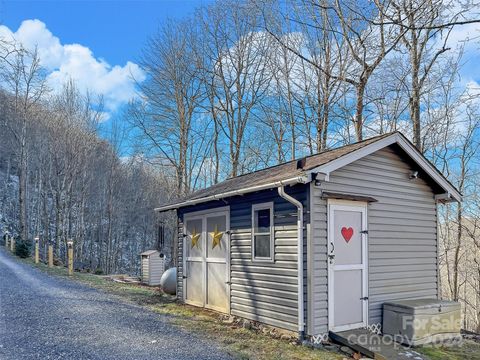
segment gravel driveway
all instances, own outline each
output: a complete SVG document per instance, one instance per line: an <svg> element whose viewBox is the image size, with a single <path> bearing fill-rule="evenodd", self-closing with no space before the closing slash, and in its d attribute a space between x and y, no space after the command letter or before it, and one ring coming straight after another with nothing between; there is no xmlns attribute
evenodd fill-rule
<svg viewBox="0 0 480 360"><path fill-rule="evenodd" d="M168 322L166 317L125 302L102 292L68 280L52 277L13 258L1 247L0 252L0 359L5 360L36 359L208 359L231 359L229 355L221 350L218 345L177 328Z"/></svg>

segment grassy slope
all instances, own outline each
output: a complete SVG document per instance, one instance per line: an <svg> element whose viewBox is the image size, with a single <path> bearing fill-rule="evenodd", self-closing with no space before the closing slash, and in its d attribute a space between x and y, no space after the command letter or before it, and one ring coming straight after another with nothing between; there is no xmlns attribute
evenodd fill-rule
<svg viewBox="0 0 480 360"><path fill-rule="evenodd" d="M276 339L268 335L234 325L230 325L220 322L218 314L190 306L176 303L172 298L161 293L155 288L114 282L98 275L79 273L75 273L70 279L101 290L120 297L125 300L144 306L156 312L167 315L169 320L176 326L192 331L219 343L224 349L239 359L323 359L327 360L342 359L344 357L336 353L295 345L283 340ZM62 277L68 277L67 270L62 267L49 268L43 264L35 265L30 258L23 261L49 274Z"/></svg>
<svg viewBox="0 0 480 360"><path fill-rule="evenodd" d="M480 344L475 342L466 340L461 347L433 347L431 348L427 347L416 349L419 352L428 356L432 360L461 360L465 359L474 360L480 360Z"/></svg>
<svg viewBox="0 0 480 360"><path fill-rule="evenodd" d="M120 297L126 300L146 307L156 312L167 315L172 323L176 326L190 330L217 342L234 356L240 359L306 359L323 359L327 360L340 359L345 357L336 353L295 345L283 340L275 339L268 335L232 325L228 325L221 322L218 314L190 306L176 303L172 298L161 293L156 288L127 284L117 283L97 275L81 273L74 273L71 279ZM432 360L462 360L467 359L480 360L480 344L466 340L461 348L443 348L439 347L414 349L426 355ZM35 265L31 259L23 260L23 261L49 274L67 278L68 276L66 268L60 267L49 268L43 264Z"/></svg>

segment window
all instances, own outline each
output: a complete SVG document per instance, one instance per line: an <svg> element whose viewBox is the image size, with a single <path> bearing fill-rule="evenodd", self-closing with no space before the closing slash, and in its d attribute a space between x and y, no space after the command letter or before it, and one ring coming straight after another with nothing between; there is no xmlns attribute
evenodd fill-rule
<svg viewBox="0 0 480 360"><path fill-rule="evenodd" d="M273 204L271 201L270 203L256 204L252 206L252 260L257 261L273 261L274 259L273 212Z"/></svg>

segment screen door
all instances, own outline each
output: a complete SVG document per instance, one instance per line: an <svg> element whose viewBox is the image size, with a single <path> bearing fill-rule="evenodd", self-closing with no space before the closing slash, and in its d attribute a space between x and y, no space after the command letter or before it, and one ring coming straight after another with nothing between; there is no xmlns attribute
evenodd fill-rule
<svg viewBox="0 0 480 360"><path fill-rule="evenodd" d="M367 326L367 310L368 306L367 287L367 254L366 219L366 203L348 202L329 202L328 236L329 288L329 330L339 331L363 327Z"/></svg>

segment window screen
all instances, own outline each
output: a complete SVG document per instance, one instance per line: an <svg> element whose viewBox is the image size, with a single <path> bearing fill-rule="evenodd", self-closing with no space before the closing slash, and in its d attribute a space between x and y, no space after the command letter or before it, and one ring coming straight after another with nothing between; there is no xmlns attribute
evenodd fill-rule
<svg viewBox="0 0 480 360"><path fill-rule="evenodd" d="M252 237L252 258L255 260L273 260L273 203L268 203L266 204L258 204L253 206L252 211L253 222Z"/></svg>

